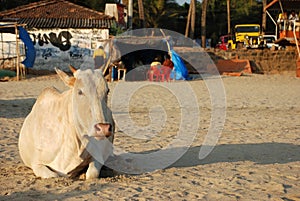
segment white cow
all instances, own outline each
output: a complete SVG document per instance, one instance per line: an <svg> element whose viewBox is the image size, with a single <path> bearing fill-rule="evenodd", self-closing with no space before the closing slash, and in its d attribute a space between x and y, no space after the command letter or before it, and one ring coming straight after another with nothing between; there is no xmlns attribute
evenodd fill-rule
<svg viewBox="0 0 300 201"><path fill-rule="evenodd" d="M76 176L81 172L87 168L86 178L98 178L102 165L112 152L112 147L114 124L111 112L107 105L108 86L100 70L92 70L88 69L83 71L70 67L74 76L69 76L59 69L55 69L59 76L70 89L62 93L54 88L46 88L39 96L31 111L25 120L20 133L19 140L19 149L20 155L25 165L31 168L36 176L44 178L63 176L67 176L71 177Z"/></svg>

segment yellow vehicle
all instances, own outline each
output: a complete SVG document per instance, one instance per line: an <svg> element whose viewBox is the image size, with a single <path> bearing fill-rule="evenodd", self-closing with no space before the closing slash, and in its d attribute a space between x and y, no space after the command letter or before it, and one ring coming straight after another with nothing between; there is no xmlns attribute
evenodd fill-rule
<svg viewBox="0 0 300 201"><path fill-rule="evenodd" d="M228 49L232 49L249 48L262 48L265 46L264 43L263 35L261 33L260 25L258 24L239 24L234 27L234 37L233 39L228 41Z"/></svg>

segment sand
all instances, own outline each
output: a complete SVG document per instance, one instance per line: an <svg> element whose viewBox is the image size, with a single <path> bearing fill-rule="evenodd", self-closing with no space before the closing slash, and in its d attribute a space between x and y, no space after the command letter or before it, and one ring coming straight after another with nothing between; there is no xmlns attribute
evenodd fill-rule
<svg viewBox="0 0 300 201"><path fill-rule="evenodd" d="M300 200L300 79L291 74L277 75L252 75L238 77L222 77L226 96L226 109L225 124L221 134L213 150L208 156L201 160L198 156L210 126L213 107L208 89L204 80L198 80L186 82L180 81L158 85L153 85L148 82L128 82L110 83L110 104L117 86L129 88L147 84L132 95L130 101L126 101L126 92L115 97L124 98L124 105L119 103L115 106L113 111L118 121L119 126L115 135L115 146L125 151L144 155L151 152L160 151L155 157L156 162L150 160L145 163L154 169L133 175L115 171L116 176L112 177L89 180L62 178L56 178L46 179L36 178L31 169L27 168L21 160L18 151L18 136L24 119L31 109L38 95L44 87L53 86L61 90L67 89L56 75L34 77L19 81L0 82L0 200L122 200L266 200ZM176 94L169 93L170 85L178 89L187 85L192 88L195 95L194 99L184 99L185 105L180 105ZM169 150L173 153L179 153L182 149L181 145L190 140L191 144L180 159L172 162L161 169L156 169L160 163L166 160L165 153ZM187 135L187 139L182 138L169 149L164 149L178 137L177 132L181 130L179 125L184 126L183 134L196 126L196 130L191 135ZM184 121L184 125L180 125L183 110L187 110L193 119L191 123ZM154 127L147 127L156 116L166 119L162 127L155 125L158 120L153 121ZM126 103L131 119L126 117ZM198 118L192 116L199 110Z"/></svg>

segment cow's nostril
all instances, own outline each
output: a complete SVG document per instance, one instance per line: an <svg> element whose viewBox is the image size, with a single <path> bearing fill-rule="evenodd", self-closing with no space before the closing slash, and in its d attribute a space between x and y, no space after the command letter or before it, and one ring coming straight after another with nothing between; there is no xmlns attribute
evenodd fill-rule
<svg viewBox="0 0 300 201"><path fill-rule="evenodd" d="M99 123L95 125L95 128L96 132L102 132L102 133L105 137L109 137L112 133L112 128L111 124L107 123Z"/></svg>

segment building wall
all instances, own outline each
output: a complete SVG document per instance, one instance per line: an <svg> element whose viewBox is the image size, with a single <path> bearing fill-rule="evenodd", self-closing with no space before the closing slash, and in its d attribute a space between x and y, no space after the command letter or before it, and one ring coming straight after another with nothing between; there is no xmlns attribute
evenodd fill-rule
<svg viewBox="0 0 300 201"><path fill-rule="evenodd" d="M109 39L109 29L44 29L37 30L28 30L30 36L34 44L36 51L36 58L33 70L48 70L52 71L56 66L63 70L68 71L68 66L73 65L74 67L83 69L88 68L94 68L94 62L92 57L94 49L101 45L107 50L109 49L107 42L107 39Z"/></svg>

